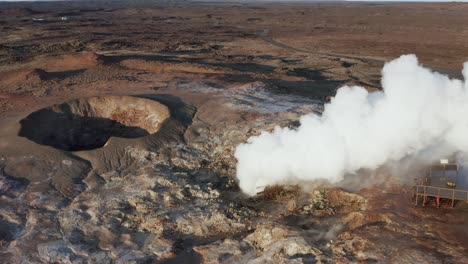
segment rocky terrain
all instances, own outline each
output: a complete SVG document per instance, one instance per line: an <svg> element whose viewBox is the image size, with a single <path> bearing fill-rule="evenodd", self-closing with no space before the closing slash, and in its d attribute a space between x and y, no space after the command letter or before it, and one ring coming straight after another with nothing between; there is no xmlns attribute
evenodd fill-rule
<svg viewBox="0 0 468 264"><path fill-rule="evenodd" d="M369 184L330 186L323 183L305 183L300 186L271 186L255 197L247 197L238 189L234 148L252 135L281 126L297 127L300 116L309 112L321 113L324 105L343 84L358 84L372 91L380 89L380 70L383 62L403 53L417 53L426 65L452 76L458 76L468 43L466 4L339 4L335 3L293 4L203 3L178 2L156 3L144 1L116 2L111 5L85 1L61 3L0 3L0 193L0 263L468 263L468 207L460 202L455 209L414 206L411 184L415 176L392 175ZM352 182L371 182L365 172Z"/></svg>

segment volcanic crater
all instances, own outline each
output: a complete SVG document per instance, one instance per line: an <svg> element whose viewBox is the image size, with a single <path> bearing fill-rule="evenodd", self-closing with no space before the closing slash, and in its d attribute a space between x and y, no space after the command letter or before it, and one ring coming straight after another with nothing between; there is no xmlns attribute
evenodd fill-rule
<svg viewBox="0 0 468 264"><path fill-rule="evenodd" d="M19 135L42 145L47 145L61 150L72 151L89 150L103 147L111 137L130 138L139 138L155 133L159 130L163 122L170 117L169 109L164 105L153 100L128 96L106 96L76 99L41 109L32 113L20 121L21 127Z"/></svg>

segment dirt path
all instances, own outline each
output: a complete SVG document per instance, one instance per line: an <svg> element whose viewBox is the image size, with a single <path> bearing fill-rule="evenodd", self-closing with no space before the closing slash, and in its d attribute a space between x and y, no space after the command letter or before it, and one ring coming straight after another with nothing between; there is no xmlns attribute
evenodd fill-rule
<svg viewBox="0 0 468 264"><path fill-rule="evenodd" d="M362 57L343 54L312 51L302 49L293 47L277 41L268 36L269 31L270 30L266 29L261 32L257 34L261 39L275 46L285 49L297 52L310 54L317 55L321 55L331 57L336 57L350 59L358 60L367 63L372 64L383 65L386 61L382 59L368 58Z"/></svg>

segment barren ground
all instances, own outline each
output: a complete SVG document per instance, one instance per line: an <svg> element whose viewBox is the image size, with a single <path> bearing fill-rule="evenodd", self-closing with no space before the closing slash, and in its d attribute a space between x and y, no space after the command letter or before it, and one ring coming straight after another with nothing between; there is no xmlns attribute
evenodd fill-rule
<svg viewBox="0 0 468 264"><path fill-rule="evenodd" d="M460 202L455 209L414 207L409 179L393 175L392 180L360 190L335 188L305 189L273 187L260 196L249 199L239 191L235 178L234 148L250 136L278 125L295 127L301 114L321 111L324 103L344 84L358 84L372 91L380 89L380 69L384 62L406 53L415 53L426 66L458 78L463 62L468 60L468 4L455 3L437 4L310 3L274 4L169 2L161 3L115 1L111 3L82 2L0 3L0 262L7 263L468 263L468 207Z"/></svg>

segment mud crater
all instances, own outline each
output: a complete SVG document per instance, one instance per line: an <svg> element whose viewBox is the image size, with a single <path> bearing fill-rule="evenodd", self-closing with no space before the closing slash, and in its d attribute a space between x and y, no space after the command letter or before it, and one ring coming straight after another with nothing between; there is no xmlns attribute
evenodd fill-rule
<svg viewBox="0 0 468 264"><path fill-rule="evenodd" d="M111 137L132 138L137 138L146 136L157 132L164 121L170 117L169 109L165 105L153 100L128 96L107 96L103 97L82 98L38 110L20 121L21 127L18 135L40 144L51 146L58 149L69 151L91 150L104 146Z"/></svg>

